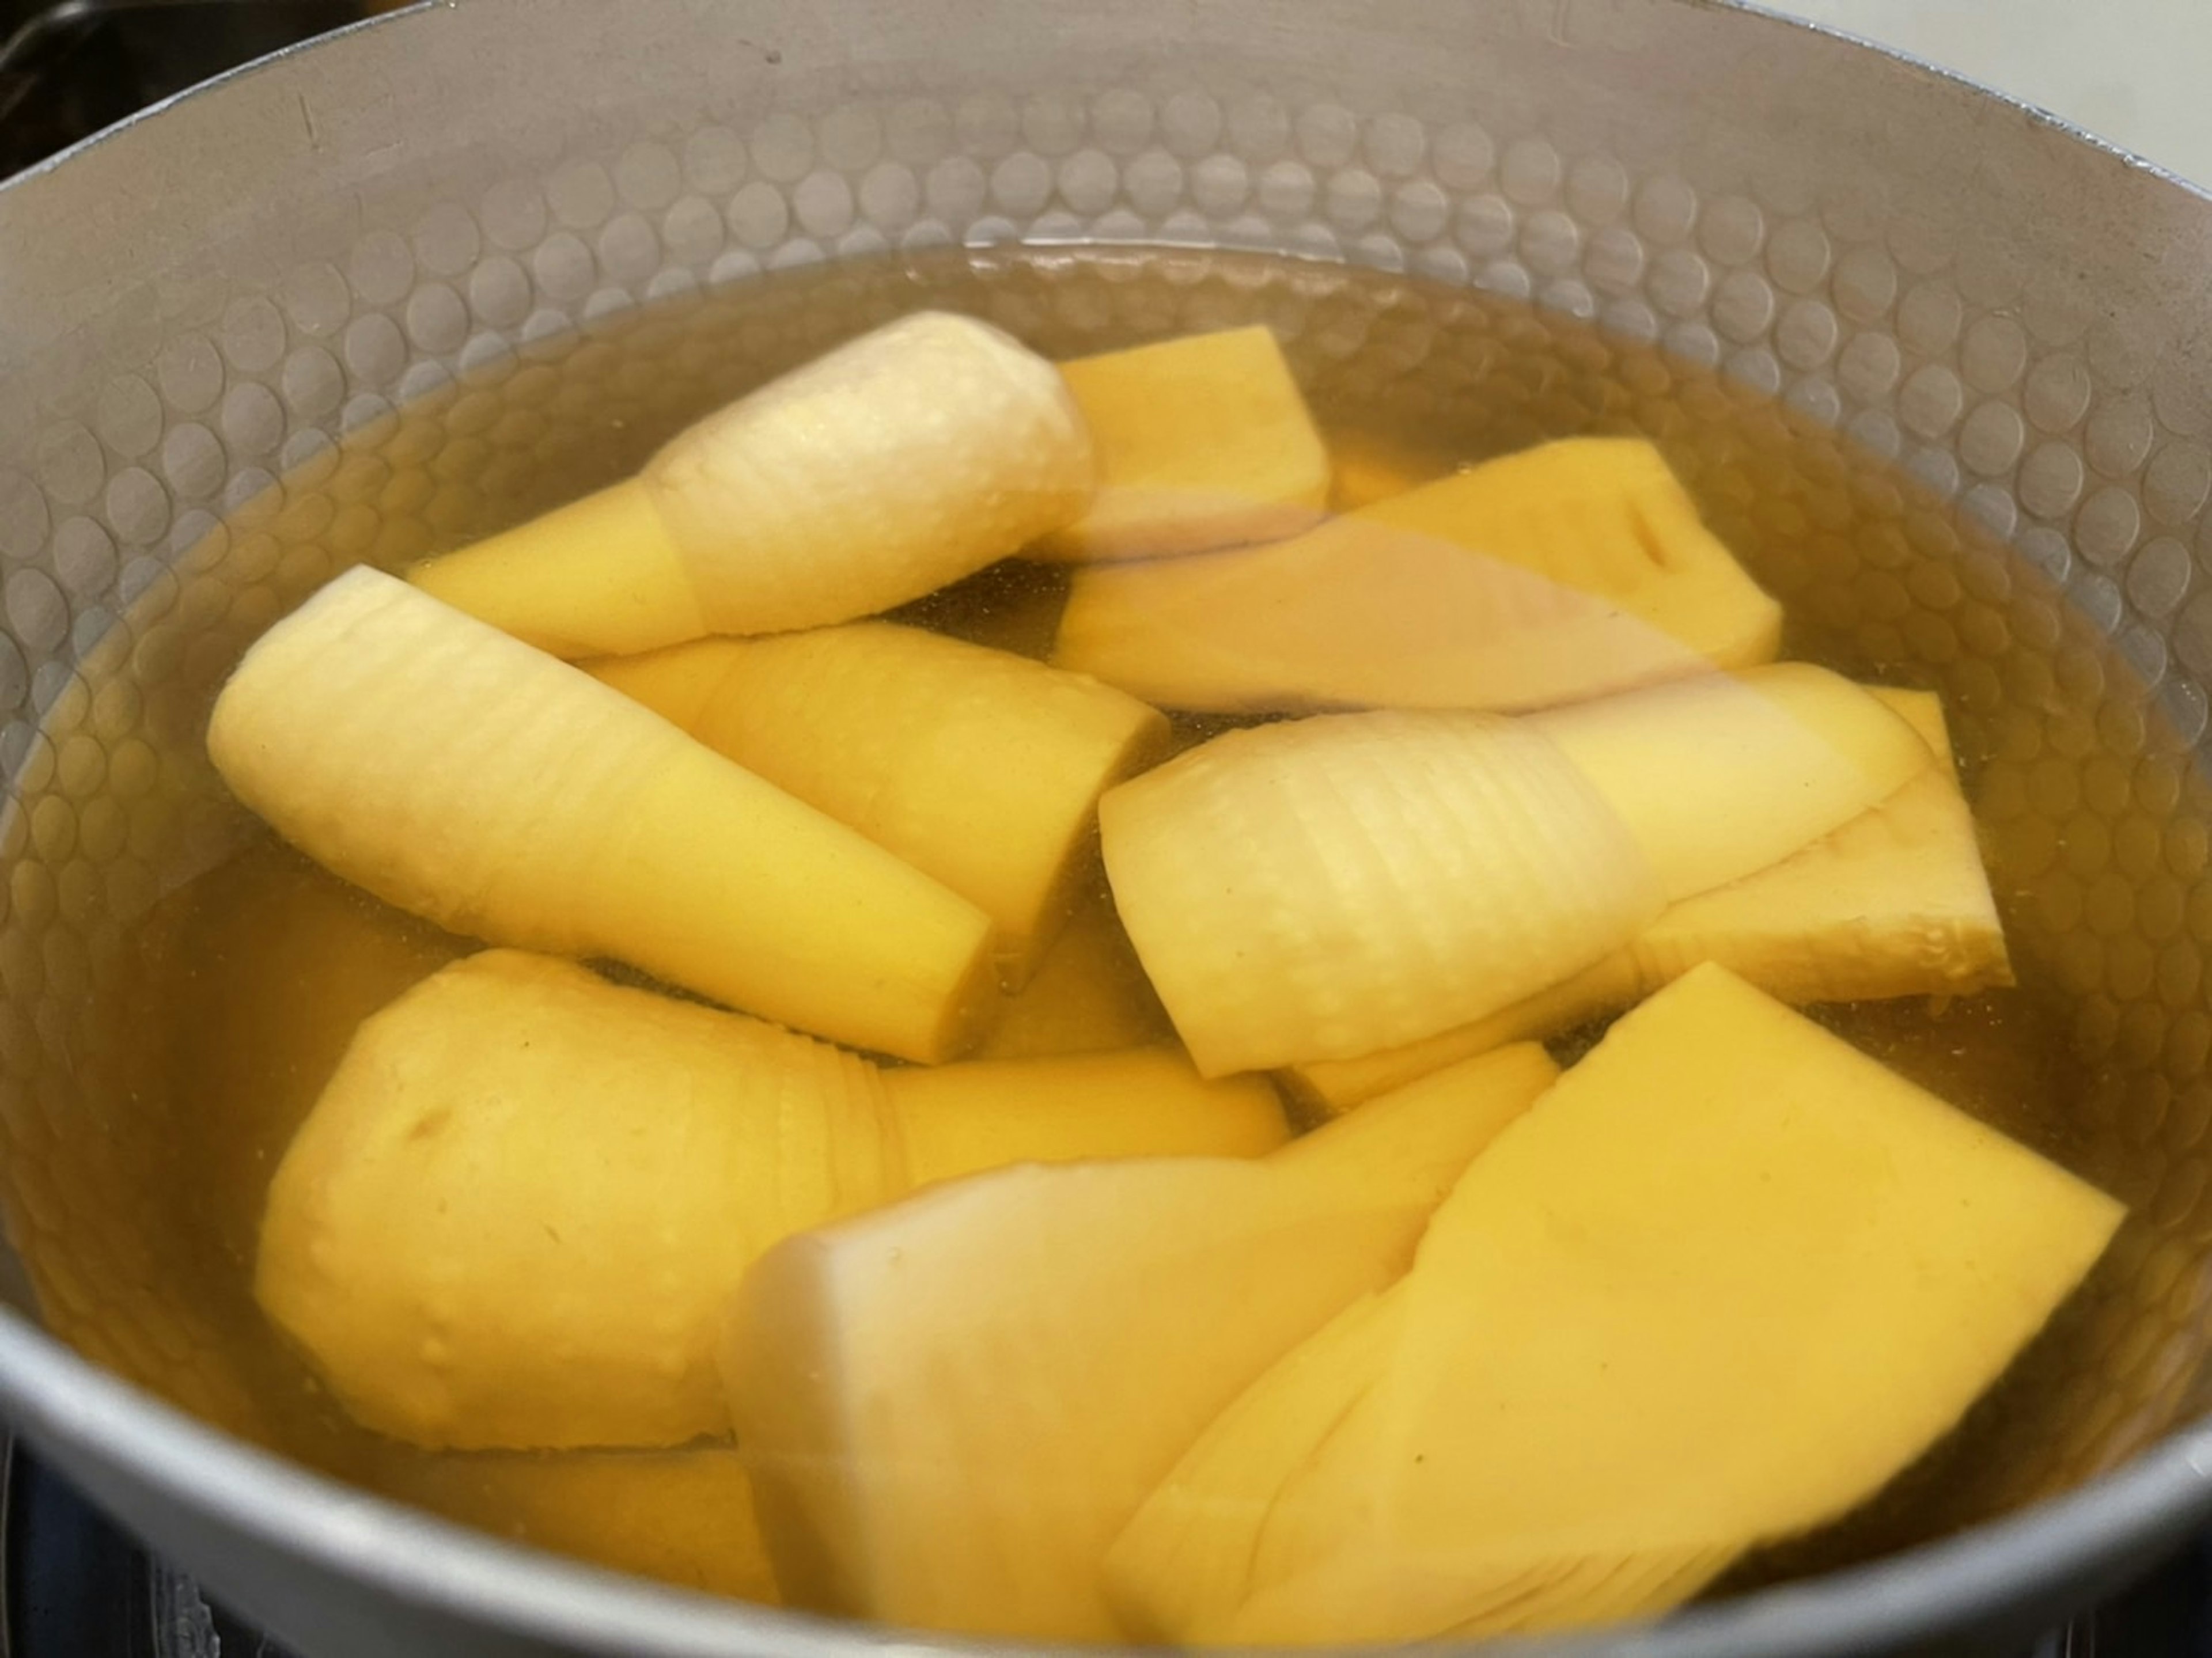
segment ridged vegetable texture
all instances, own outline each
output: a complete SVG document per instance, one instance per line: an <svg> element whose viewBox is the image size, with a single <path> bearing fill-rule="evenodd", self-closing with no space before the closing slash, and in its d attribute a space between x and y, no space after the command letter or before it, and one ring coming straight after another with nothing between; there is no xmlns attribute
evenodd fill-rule
<svg viewBox="0 0 2212 1658"><path fill-rule="evenodd" d="M1939 701L1932 693L1876 689L1871 692L1910 724L1936 758L1880 804L1801 851L1745 878L1671 905L1626 945L1562 982L1486 1017L1420 1042L1357 1058L1292 1067L1283 1080L1308 1108L1340 1111L1453 1061L1516 1041L1548 1036L1588 1017L1629 1005L1705 961L1719 963L1766 993L1791 1004L1966 994L2013 981L2008 951L1970 811L1959 787Z"/></svg>
<svg viewBox="0 0 2212 1658"><path fill-rule="evenodd" d="M416 567L410 576L430 592L552 653L572 657L635 653L716 633L746 634L810 628L863 616L926 594L1073 520L1090 503L1096 476L1088 431L1058 371L993 327L965 318L922 312L890 324L786 375L678 434L637 477L501 535Z"/></svg>
<svg viewBox="0 0 2212 1658"><path fill-rule="evenodd" d="M732 1005L859 1047L929 1061L970 1047L994 1001L990 922L980 910L854 831L722 757L617 691L392 578L360 568L337 578L252 647L217 701L207 738L211 758L235 793L292 842L342 878L454 932L558 955L613 957Z"/></svg>
<svg viewBox="0 0 2212 1658"><path fill-rule="evenodd" d="M1222 712L1291 711L1376 706L1522 710L1592 697L1683 676L1771 660L1779 647L1780 611L1701 522L1694 505L1651 446L1634 440L1574 439L1507 457L1361 508L1285 542L1196 557L1087 568L1077 572L1062 617L1054 659L1166 708Z"/></svg>
<svg viewBox="0 0 2212 1658"><path fill-rule="evenodd" d="M1715 966L1701 967L1635 1011L1472 1166L1429 1227L1411 1275L1278 1367L1216 1420L1115 1546L1109 1572L1123 1607L1144 1633L1186 1643L1334 1644L1507 1634L1661 1612L1695 1594L1747 1548L1823 1524L1871 1496L1953 1425L2094 1265L2123 1215L2111 1199L1915 1087Z"/></svg>
<svg viewBox="0 0 2212 1658"><path fill-rule="evenodd" d="M1622 944L1661 909L1659 882L1622 823L1550 739L1513 721L1481 714L1376 712L1261 726L1224 735L1108 793L1100 805L1104 855L1115 902L1139 957L1192 1055L1206 1075L1370 1053L1478 1017L1570 975Z"/></svg>
<svg viewBox="0 0 2212 1658"><path fill-rule="evenodd" d="M751 1260L789 1233L892 1199L918 1185L1012 1162L1166 1153L1247 1156L1281 1142L1283 1117L1264 1081L1201 1082L1171 1053L994 1063L891 1074L819 1042L751 1020L609 983L574 963L494 950L447 967L366 1023L277 1169L261 1233L256 1284L260 1303L315 1361L341 1401L368 1426L428 1446L481 1448L672 1445L726 1430L711 1357L715 1323Z"/></svg>
<svg viewBox="0 0 2212 1658"><path fill-rule="evenodd" d="M1465 1166L1555 1074L1540 1049L1522 1047L1486 1057L1452 1089L1383 1102L1256 1162L1181 1158L1008 1169L938 1188L888 1210L787 1242L754 1267L735 1305L724 1355L738 1443L754 1479L765 1539L787 1600L911 1626L1063 1640L1114 1637L1098 1576L1105 1548L1154 1483L1241 1387L1343 1305L1401 1272L1429 1212Z"/></svg>
<svg viewBox="0 0 2212 1658"><path fill-rule="evenodd" d="M1096 877L1095 809L1100 793L1164 750L1169 735L1165 717L1117 689L1017 656L888 623L869 622L768 638L705 640L649 654L587 664L593 676L663 715L712 748L872 840L981 908L995 923L1001 975L1018 987L1075 905L1082 883Z"/></svg>
<svg viewBox="0 0 2212 1658"><path fill-rule="evenodd" d="M1529 724L1557 744L1631 829L1672 900L1687 897L1764 869L1876 805L1933 762L1933 753L1911 726L1870 692L1826 670L1789 662L1731 675L1711 675L1528 716Z"/></svg>

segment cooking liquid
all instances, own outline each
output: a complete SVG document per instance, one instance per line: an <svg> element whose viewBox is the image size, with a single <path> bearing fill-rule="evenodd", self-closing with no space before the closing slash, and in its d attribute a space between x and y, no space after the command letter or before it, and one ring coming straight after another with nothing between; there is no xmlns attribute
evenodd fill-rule
<svg viewBox="0 0 2212 1658"><path fill-rule="evenodd" d="M543 1546L731 1594L763 1595L733 1454L716 1447L647 1455L439 1455L388 1442L352 1426L263 1319L249 1294L254 1239L269 1176L360 1019L470 947L318 872L229 805L196 750L210 698L245 641L330 574L361 556L389 565L459 544L628 472L686 420L894 314L928 306L982 313L1054 357L1257 320L1274 327L1355 491L1433 475L1553 436L1638 432L1659 441L1722 537L1790 611L1786 653L1868 678L1942 689L2022 985L1945 1005L1914 1001L1813 1010L1816 1017L1900 1071L2137 1205L2137 1216L2093 1282L1966 1424L1869 1509L1835 1528L1750 1560L1720 1590L1902 1547L2072 1483L2149 1441L2175 1413L2197 1351L2194 1205L2175 1198L2177 1118L2211 1031L2189 954L2212 929L2204 788L2160 707L2120 656L2025 561L1905 475L1765 396L1561 314L1399 277L1237 254L1004 252L829 266L659 307L537 349L358 434L190 554L54 706L11 840L13 911L0 962L11 990L29 952L52 990L57 930L101 907L131 914L110 947L83 950L82 1012L62 1046L104 1056L55 1082L46 1131L7 1162L24 1255L50 1324L90 1353L204 1415L345 1479ZM1032 655L1048 651L1064 574L1009 563L908 608L906 618ZM69 884L103 795L129 787L127 847L97 891L73 899ZM39 827L49 797L73 800L79 835L59 847ZM105 760L88 791L69 767L89 735ZM37 1013L0 1033L52 1050ZM1587 1048L1595 1027L1553 1045L1565 1058ZM27 900L45 929L24 943Z"/></svg>

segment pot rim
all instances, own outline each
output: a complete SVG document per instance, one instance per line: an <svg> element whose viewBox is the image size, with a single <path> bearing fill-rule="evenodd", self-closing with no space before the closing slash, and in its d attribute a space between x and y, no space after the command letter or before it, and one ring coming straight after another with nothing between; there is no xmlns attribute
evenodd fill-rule
<svg viewBox="0 0 2212 1658"><path fill-rule="evenodd" d="M773 1648L794 1658L852 1658L853 1653L1139 1652L1148 1649L1073 1648L891 1630L687 1591L506 1541L337 1481L201 1421L82 1357L15 1309L0 1305L0 1412L33 1443L118 1462L179 1509L204 1513L264 1546L412 1603L542 1639L649 1658L699 1658ZM1620 1625L1569 1636L1486 1644L1481 1649L1553 1658L1740 1658L1785 1650L1805 1658L1886 1649L2002 1612L2040 1585L2110 1570L2212 1516L2212 1417L2184 1425L2103 1476L2016 1513L1869 1563L1687 1608L1659 1623ZM1747 0L1668 0L1689 9L1742 14L1763 25L1825 36L2016 111L2040 126L2212 205L2211 192L2032 103L1842 28L1783 15ZM421 0L302 41L158 101L0 183L2 196L172 109L365 31L410 27L448 8L453 0Z"/></svg>

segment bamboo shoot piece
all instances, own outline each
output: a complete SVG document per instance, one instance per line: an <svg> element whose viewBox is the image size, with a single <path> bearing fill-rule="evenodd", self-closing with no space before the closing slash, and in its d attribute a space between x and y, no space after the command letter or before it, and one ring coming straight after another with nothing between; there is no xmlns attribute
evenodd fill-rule
<svg viewBox="0 0 2212 1658"><path fill-rule="evenodd" d="M1099 471L1099 492L1082 518L1041 538L1027 553L1032 558L1074 562L1185 555L1281 538L1310 527L1322 517L1330 481L1329 459L1273 336L1265 326L1254 326L1181 338L1069 361L1060 369L1093 436Z"/></svg>
<svg viewBox="0 0 2212 1658"><path fill-rule="evenodd" d="M1779 647L1780 611L1700 521L1695 506L1650 445L1635 440L1575 439L1505 457L1359 509L1282 543L1183 559L1086 568L1077 572L1062 618L1055 659L1168 709L1219 712L1309 711L1337 708L1400 707L1522 711L1593 697L1702 672L1771 661Z"/></svg>
<svg viewBox="0 0 2212 1658"><path fill-rule="evenodd" d="M859 832L980 907L997 927L1001 975L1018 988L1096 872L1095 811L1100 793L1164 750L1169 732L1164 716L1115 689L1020 657L888 623L866 622L769 638L702 640L657 653L587 664L592 676L664 716L709 747Z"/></svg>
<svg viewBox="0 0 2212 1658"><path fill-rule="evenodd" d="M1482 1017L1579 971L1622 944L1661 909L1659 882L1622 823L1554 744L1523 725L1487 714L1382 711L1266 726L1226 733L1107 793L1100 806L1105 861L1121 919L1198 1068L1208 1075L1371 1053Z"/></svg>
<svg viewBox="0 0 2212 1658"><path fill-rule="evenodd" d="M1884 800L1935 760L1932 751L1909 724L1871 692L1826 669L1785 662L1733 675L1711 675L1530 715L1528 722L1557 744L1629 827L1673 902L1766 868Z"/></svg>
<svg viewBox="0 0 2212 1658"><path fill-rule="evenodd" d="M1081 902L1022 990L1008 997L976 1053L978 1058L1022 1058L1102 1052L1160 1045L1174 1041L1174 1029L1152 988L1109 898L1100 892Z"/></svg>
<svg viewBox="0 0 2212 1658"><path fill-rule="evenodd" d="M867 616L938 589L1074 520L1089 505L1096 478L1090 435L1059 372L994 328L967 318L922 312L884 326L763 387L679 434L638 475L497 536L416 566L410 578L437 597L545 650L567 657L634 653L713 634L746 634L811 628Z"/></svg>
<svg viewBox="0 0 2212 1658"><path fill-rule="evenodd" d="M1205 1081L1178 1051L1161 1048L1079 1056L975 1060L938 1067L904 1067L887 1072L883 1081L902 1140L908 1179L915 1187L1012 1163L1126 1157L1259 1156L1285 1144L1289 1132L1279 1099L1266 1079L1250 1075Z"/></svg>
<svg viewBox="0 0 2212 1658"><path fill-rule="evenodd" d="M1182 1643L1350 1644L1510 1634L1657 1612L1689 1598L1747 1548L1818 1527L1865 1501L1942 1435L1996 1379L2100 1257L2124 1213L2112 1199L1891 1072L1716 966L1703 965L1636 1010L1471 1168L1436 1216L1409 1276L1276 1368L1214 1422L1115 1546L1109 1575L1139 1633Z"/></svg>
<svg viewBox="0 0 2212 1658"><path fill-rule="evenodd" d="M607 982L574 963L494 950L448 966L367 1021L277 1168L261 1231L255 1288L264 1309L307 1351L351 1414L376 1430L432 1448L515 1448L673 1445L727 1430L711 1357L715 1325L750 1261L788 1233L885 1202L920 1185L1017 1160L1063 1160L1168 1152L1243 1157L1280 1144L1285 1125L1273 1092L1258 1078L1204 1084L1173 1054L1097 1056L892 1072L763 1023Z"/></svg>
<svg viewBox="0 0 2212 1658"><path fill-rule="evenodd" d="M989 921L981 911L859 834L714 752L613 689L396 580L364 568L341 575L252 647L216 702L208 738L210 757L238 797L318 863L390 902L456 932L554 954L613 957L722 1002L858 1047L933 1062L970 1048L994 1004Z"/></svg>
<svg viewBox="0 0 2212 1658"><path fill-rule="evenodd" d="M1246 1382L1349 1302L1397 1276L1441 1192L1555 1074L1540 1049L1524 1046L1488 1056L1450 1089L1377 1105L1257 1161L1171 1158L1010 1169L937 1188L886 1211L787 1241L752 1269L736 1303L723 1354L735 1423L781 1587L793 1604L919 1627L1054 1640L1114 1637L1098 1576L1104 1550L1156 1481Z"/></svg>
<svg viewBox="0 0 2212 1658"><path fill-rule="evenodd" d="M1724 887L1673 904L1626 947L1562 982L1492 1015L1419 1042L1365 1056L1292 1067L1280 1079L1308 1109L1341 1111L1440 1066L1510 1042L1550 1036L1588 1017L1632 1004L1704 961L1717 962L1767 993L1791 1004L1962 995L2013 982L2008 957L1970 811L1960 789L1939 699L1932 693L1875 689L1873 693L1911 725L1937 760L1877 806L1780 863Z"/></svg>

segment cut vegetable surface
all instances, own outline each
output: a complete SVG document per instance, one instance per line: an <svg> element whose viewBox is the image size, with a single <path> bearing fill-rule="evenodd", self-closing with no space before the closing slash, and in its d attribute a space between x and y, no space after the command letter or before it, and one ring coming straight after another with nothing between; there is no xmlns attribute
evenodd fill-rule
<svg viewBox="0 0 2212 1658"><path fill-rule="evenodd" d="M1551 740L1515 721L1472 714L1382 712L1317 718L1229 732L1108 793L1100 805L1106 865L1122 922L1186 1045L1206 1075L1365 1054L1477 1018L1567 977L1622 944L1661 909L1658 880L1620 821Z"/></svg>
<svg viewBox="0 0 2212 1658"><path fill-rule="evenodd" d="M1911 725L1873 693L1827 670L1789 662L1731 675L1712 675L1531 715L1528 722L1558 744L1632 831L1671 900L1691 896L1767 867L1874 806L1934 762L1934 753Z"/></svg>
<svg viewBox="0 0 2212 1658"><path fill-rule="evenodd" d="M520 952L495 950L445 969L365 1023L278 1169L261 1231L256 1290L264 1306L311 1357L352 1414L379 1430L432 1447L520 1448L674 1444L726 1428L711 1359L714 1326L749 1261L787 1234L899 1196L915 1185L1022 1159L1058 1160L1164 1152L1243 1156L1279 1145L1285 1130L1273 1092L1255 1078L1206 1084L1169 1053L1012 1062L882 1075L861 1060L762 1023L609 983L580 966Z"/></svg>
<svg viewBox="0 0 2212 1658"><path fill-rule="evenodd" d="M781 1589L793 1603L921 1627L1053 1638L1111 1637L1116 1631L1100 1596L1103 1552L1152 1485L1239 1388L1343 1306L1401 1272L1428 1213L1462 1168L1554 1075L1540 1049L1519 1047L1489 1057L1451 1090L1382 1103L1258 1161L1162 1159L1011 1169L937 1188L886 1211L786 1242L753 1268L737 1302L723 1355L734 1418Z"/></svg>
<svg viewBox="0 0 2212 1658"><path fill-rule="evenodd" d="M2008 957L1971 814L1957 781L1939 701L1932 693L1876 689L1873 693L1908 722L1937 758L1877 806L1780 863L1728 885L1673 904L1627 945L1561 982L1482 1019L1418 1042L1361 1057L1292 1067L1283 1080L1307 1108L1339 1111L1444 1065L1513 1041L1551 1035L1590 1016L1625 1006L1706 960L1720 963L1768 993L1790 1003L1963 995L2013 981Z"/></svg>
<svg viewBox="0 0 2212 1658"><path fill-rule="evenodd" d="M1321 518L1329 484L1330 461L1275 339L1265 326L1188 337L1077 360L1061 369L1093 436L1099 471L1099 492L1085 515L1031 546L1031 557L1075 562L1182 555L1281 538L1310 526Z"/></svg>
<svg viewBox="0 0 2212 1658"><path fill-rule="evenodd" d="M866 616L933 591L1073 520L1090 504L1095 472L1089 433L1059 372L995 329L967 318L922 312L889 324L768 385L677 435L637 477L520 527L416 567L411 577L430 592L552 653L572 657L641 652L714 633L744 634L810 628Z"/></svg>
<svg viewBox="0 0 2212 1658"><path fill-rule="evenodd" d="M872 622L765 638L704 640L651 654L589 664L593 676L667 718L704 744L860 832L982 908L1000 932L1002 972L1018 985L1073 907L1083 879L1095 877L1095 808L1102 790L1152 759L1168 741L1165 717L1122 692L1020 657L894 624Z"/></svg>
<svg viewBox="0 0 2212 1658"><path fill-rule="evenodd" d="M2118 1204L1935 1098L1711 964L1632 1011L1464 1176L1425 1234L1412 1274L1272 1371L1217 1420L1117 1543L1110 1570L1121 1601L1144 1631L1185 1642L1321 1643L1497 1634L1656 1612L1688 1598L1745 1549L1832 1520L1870 1496L1942 1435L2000 1374L2097 1260L2122 1216Z"/></svg>
<svg viewBox="0 0 2212 1658"><path fill-rule="evenodd" d="M1236 712L1378 706L1521 710L1582 699L1718 668L1769 661L1779 647L1780 611L1704 526L1692 503L1651 446L1632 440L1576 439L1506 457L1356 511L1287 541L1248 550L1078 571L1062 616L1056 659L1168 708Z"/></svg>
<svg viewBox="0 0 2212 1658"><path fill-rule="evenodd" d="M994 1003L989 921L981 911L852 829L734 764L613 689L390 577L361 568L340 576L252 647L217 701L207 739L212 760L239 797L312 858L380 897L457 932L562 955L614 957L731 1005L862 1048L933 1061L970 1047Z"/></svg>

